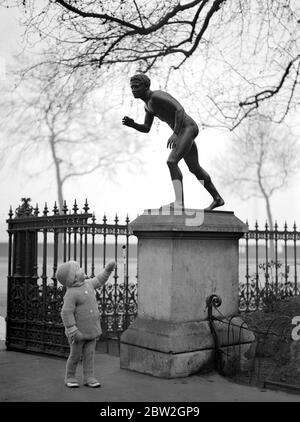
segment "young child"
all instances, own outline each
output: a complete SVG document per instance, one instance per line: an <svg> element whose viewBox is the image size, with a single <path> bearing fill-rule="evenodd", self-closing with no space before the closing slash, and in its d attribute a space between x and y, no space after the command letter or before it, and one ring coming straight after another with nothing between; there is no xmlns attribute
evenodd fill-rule
<svg viewBox="0 0 300 422"><path fill-rule="evenodd" d="M70 388L79 387L79 384L76 378L76 370L79 362L82 356L84 385L94 388L102 385L94 377L94 357L96 340L101 334L100 316L96 299L95 290L105 284L116 265L114 261L110 261L99 275L91 279L88 278L84 271L76 261L67 261L59 266L56 273L56 278L61 284L67 288L61 313L66 335L70 344L70 353L66 364L65 385Z"/></svg>

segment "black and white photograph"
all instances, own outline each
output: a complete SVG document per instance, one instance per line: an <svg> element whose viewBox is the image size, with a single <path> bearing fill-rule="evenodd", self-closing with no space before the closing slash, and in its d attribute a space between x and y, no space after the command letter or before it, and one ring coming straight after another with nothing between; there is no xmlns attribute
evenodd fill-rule
<svg viewBox="0 0 300 422"><path fill-rule="evenodd" d="M135 420L139 417L201 417L205 404L300 403L300 2L291 0L0 0L0 404L50 404L48 417L57 414L58 407L72 415L118 417Z"/></svg>

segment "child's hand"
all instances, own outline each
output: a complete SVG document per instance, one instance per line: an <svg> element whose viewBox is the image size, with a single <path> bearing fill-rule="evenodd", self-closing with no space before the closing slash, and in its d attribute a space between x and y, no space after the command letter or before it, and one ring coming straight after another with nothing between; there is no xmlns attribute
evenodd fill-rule
<svg viewBox="0 0 300 422"><path fill-rule="evenodd" d="M112 272L114 269L116 265L116 262L115 261L111 261L107 263L105 267L105 270L109 272Z"/></svg>
<svg viewBox="0 0 300 422"><path fill-rule="evenodd" d="M75 342L83 341L86 340L86 336L79 331L75 334Z"/></svg>

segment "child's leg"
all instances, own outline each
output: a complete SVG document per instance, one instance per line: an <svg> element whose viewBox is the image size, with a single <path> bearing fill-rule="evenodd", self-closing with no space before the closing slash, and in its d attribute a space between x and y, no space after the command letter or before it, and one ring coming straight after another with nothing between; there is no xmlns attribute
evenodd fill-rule
<svg viewBox="0 0 300 422"><path fill-rule="evenodd" d="M71 382L75 383L77 382L76 377L76 372L77 366L80 360L82 353L83 346L84 342L83 341L79 341L79 342L70 343L70 353L67 362L66 366L65 383Z"/></svg>
<svg viewBox="0 0 300 422"><path fill-rule="evenodd" d="M84 384L85 384L92 387L99 387L100 383L94 378L94 359L96 343L96 342L95 338L94 340L85 341L83 347L83 372Z"/></svg>

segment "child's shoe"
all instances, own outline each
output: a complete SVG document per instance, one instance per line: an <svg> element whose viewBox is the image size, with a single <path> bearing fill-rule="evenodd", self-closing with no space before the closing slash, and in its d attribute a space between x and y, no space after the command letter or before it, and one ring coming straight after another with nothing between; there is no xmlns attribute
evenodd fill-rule
<svg viewBox="0 0 300 422"><path fill-rule="evenodd" d="M69 378L65 381L65 385L70 388L78 388L79 386L79 384L77 380L75 379L77 378Z"/></svg>
<svg viewBox="0 0 300 422"><path fill-rule="evenodd" d="M85 380L84 385L92 388L96 388L101 387L101 385L99 381L93 377L88 377L86 381Z"/></svg>

